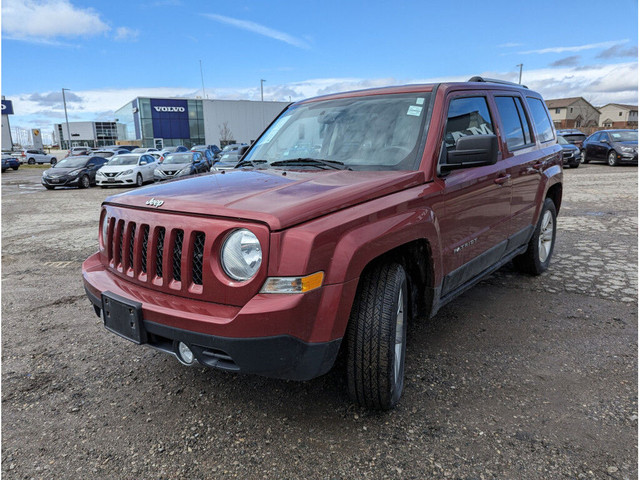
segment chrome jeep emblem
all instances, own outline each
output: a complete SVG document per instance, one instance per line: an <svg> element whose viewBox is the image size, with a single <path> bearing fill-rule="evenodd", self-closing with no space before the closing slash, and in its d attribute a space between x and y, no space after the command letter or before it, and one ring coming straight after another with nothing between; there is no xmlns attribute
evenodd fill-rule
<svg viewBox="0 0 640 480"><path fill-rule="evenodd" d="M153 206L157 208L163 205L164 203L164 201L155 199L156 198L151 198L150 200L146 201L146 205Z"/></svg>

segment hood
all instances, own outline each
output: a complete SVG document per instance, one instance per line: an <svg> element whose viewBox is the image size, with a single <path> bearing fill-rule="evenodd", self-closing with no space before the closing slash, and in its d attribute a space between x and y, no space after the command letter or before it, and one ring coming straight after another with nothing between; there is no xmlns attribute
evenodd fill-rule
<svg viewBox="0 0 640 480"><path fill-rule="evenodd" d="M145 187L107 198L105 203L149 209L156 209L145 204L152 198L164 202L158 209L162 210L258 221L265 223L273 230L280 230L344 208L424 183L425 179L423 172L400 172L346 171L314 171L248 170L243 169L188 178L184 180Z"/></svg>
<svg viewBox="0 0 640 480"><path fill-rule="evenodd" d="M576 145L572 144L564 145L566 144L562 144L560 145L563 149L568 150L579 150L579 149Z"/></svg>
<svg viewBox="0 0 640 480"><path fill-rule="evenodd" d="M612 143L614 143L623 146L629 146L636 147L638 146L638 142L636 141L616 141Z"/></svg>
<svg viewBox="0 0 640 480"><path fill-rule="evenodd" d="M178 171L191 165L190 163L186 163L174 164L175 163L167 164L163 163L158 165L159 166L155 169L159 169L163 171Z"/></svg>
<svg viewBox="0 0 640 480"><path fill-rule="evenodd" d="M43 173L48 176L62 176L66 175L70 172L83 170L86 166L82 166L80 167L64 167L50 168L44 171Z"/></svg>
<svg viewBox="0 0 640 480"><path fill-rule="evenodd" d="M102 166L99 170L103 172L120 172L138 167L138 166L139 165L136 164L132 165L106 165Z"/></svg>

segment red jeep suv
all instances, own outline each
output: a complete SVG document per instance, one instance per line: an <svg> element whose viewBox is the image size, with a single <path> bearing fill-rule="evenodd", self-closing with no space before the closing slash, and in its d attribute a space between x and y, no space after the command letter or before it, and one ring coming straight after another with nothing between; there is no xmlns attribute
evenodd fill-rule
<svg viewBox="0 0 640 480"><path fill-rule="evenodd" d="M522 271L537 275L549 268L562 194L562 154L541 95L515 84L474 77L469 82L401 86L335 94L297 102L285 109L246 152L235 169L157 185L109 197L101 207L98 251L82 264L85 291L108 330L127 339L171 353L184 363L288 379L307 380L329 372L341 349L344 353L349 393L354 401L369 408L388 409L398 403L403 387L407 322L428 316L493 271L511 261Z"/></svg>

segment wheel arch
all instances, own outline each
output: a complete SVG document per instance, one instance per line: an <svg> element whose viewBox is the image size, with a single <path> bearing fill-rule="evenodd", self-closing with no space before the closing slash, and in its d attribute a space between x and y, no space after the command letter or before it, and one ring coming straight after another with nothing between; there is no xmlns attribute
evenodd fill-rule
<svg viewBox="0 0 640 480"><path fill-rule="evenodd" d="M559 213L562 201L562 194L563 190L562 183L558 182L550 186L546 193L545 198L550 198L554 203L556 210L556 214Z"/></svg>

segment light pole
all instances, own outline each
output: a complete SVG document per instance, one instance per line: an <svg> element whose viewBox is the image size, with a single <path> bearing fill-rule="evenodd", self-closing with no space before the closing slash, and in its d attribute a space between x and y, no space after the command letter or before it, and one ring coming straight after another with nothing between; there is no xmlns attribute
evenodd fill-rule
<svg viewBox="0 0 640 480"><path fill-rule="evenodd" d="M522 84L522 71L523 65L522 63L515 66L519 67L519 80L518 84Z"/></svg>
<svg viewBox="0 0 640 480"><path fill-rule="evenodd" d="M65 115L66 125L68 140L68 147L70 150L71 146L71 138L69 126L67 110L66 103L65 90L70 91L70 89L64 88L62 88L62 92L63 100Z"/></svg>
<svg viewBox="0 0 640 480"><path fill-rule="evenodd" d="M262 123L264 127L265 122L264 117L264 103L263 86L264 82L266 82L265 78L260 80L261 86L261 95L262 113Z"/></svg>
<svg viewBox="0 0 640 480"><path fill-rule="evenodd" d="M206 96L204 82L203 71L202 66L202 62L203 61L199 60L200 64L200 68L202 84L203 98L203 99L207 98Z"/></svg>

